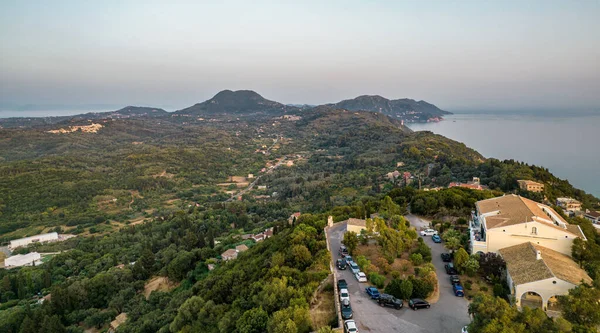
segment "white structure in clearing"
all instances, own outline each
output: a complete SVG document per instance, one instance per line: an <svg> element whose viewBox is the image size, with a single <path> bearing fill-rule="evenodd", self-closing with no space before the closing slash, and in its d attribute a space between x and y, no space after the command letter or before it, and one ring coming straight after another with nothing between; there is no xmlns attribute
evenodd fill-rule
<svg viewBox="0 0 600 333"><path fill-rule="evenodd" d="M4 264L6 268L11 268L15 267L28 266L41 264L41 255L36 252L26 254L22 255L17 255L6 258Z"/></svg>
<svg viewBox="0 0 600 333"><path fill-rule="evenodd" d="M48 242L59 241L59 236L57 232L52 232L50 233L42 234L23 238L10 241L10 243L8 247L11 251L19 247L27 246L33 243L41 243Z"/></svg>
<svg viewBox="0 0 600 333"><path fill-rule="evenodd" d="M470 234L471 242L471 253L484 252L497 252L503 248L528 242L546 247L564 254L570 256L573 242L575 238L587 240L579 226L569 224L555 211L549 206L515 195L507 195L476 202L476 211L473 215Z"/></svg>

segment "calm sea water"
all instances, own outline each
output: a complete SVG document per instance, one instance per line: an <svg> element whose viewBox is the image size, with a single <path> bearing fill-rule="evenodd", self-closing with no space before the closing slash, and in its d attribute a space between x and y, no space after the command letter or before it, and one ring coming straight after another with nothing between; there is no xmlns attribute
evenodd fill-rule
<svg viewBox="0 0 600 333"><path fill-rule="evenodd" d="M548 168L552 173L561 178L566 179L576 187L600 197L600 114L583 114L566 116L549 114L529 114L525 115L509 114L486 114L468 113L448 116L444 121L438 123L412 124L408 126L415 131L427 130L464 143L487 157L502 159L513 159Z"/></svg>

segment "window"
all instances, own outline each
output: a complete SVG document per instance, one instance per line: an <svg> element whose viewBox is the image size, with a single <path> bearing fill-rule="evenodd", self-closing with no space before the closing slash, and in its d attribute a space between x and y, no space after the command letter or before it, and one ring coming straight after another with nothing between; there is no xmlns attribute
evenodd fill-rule
<svg viewBox="0 0 600 333"><path fill-rule="evenodd" d="M532 227L531 234L536 235L537 235L537 227Z"/></svg>

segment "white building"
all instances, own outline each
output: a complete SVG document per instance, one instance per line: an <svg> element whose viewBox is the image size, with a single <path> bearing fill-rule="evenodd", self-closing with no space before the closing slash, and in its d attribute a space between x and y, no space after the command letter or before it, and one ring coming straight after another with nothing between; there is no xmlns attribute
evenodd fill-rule
<svg viewBox="0 0 600 333"><path fill-rule="evenodd" d="M584 282L589 284L593 281L584 270L568 256L544 247L528 242L521 244L501 249L498 251L507 264L507 281L517 306L526 306L534 308L538 307L544 310L557 310L557 295L567 295L569 290Z"/></svg>
<svg viewBox="0 0 600 333"><path fill-rule="evenodd" d="M25 266L30 266L34 264L36 265L41 264L41 255L36 252L26 254L22 255L17 255L9 257L5 259L5 267L8 268L18 267Z"/></svg>
<svg viewBox="0 0 600 333"><path fill-rule="evenodd" d="M27 246L33 243L40 243L57 241L59 240L59 236L57 232L53 232L49 233L43 234L23 238L10 241L8 248L12 250L19 247Z"/></svg>
<svg viewBox="0 0 600 333"><path fill-rule="evenodd" d="M546 247L570 256L573 242L576 238L587 240L579 226L570 224L563 219L559 214L550 207L516 195L507 195L476 202L476 211L473 215L470 234L471 240L470 245L471 253L484 252L497 252L503 248L528 242Z"/></svg>

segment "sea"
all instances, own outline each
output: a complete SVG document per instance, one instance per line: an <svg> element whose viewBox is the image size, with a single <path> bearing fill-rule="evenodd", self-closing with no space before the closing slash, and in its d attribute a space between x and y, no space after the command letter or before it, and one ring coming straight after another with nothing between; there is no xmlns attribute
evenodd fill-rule
<svg viewBox="0 0 600 333"><path fill-rule="evenodd" d="M600 112L564 113L555 112L505 113L500 112L486 113L469 112L450 115L440 122L428 123L416 123L407 125L414 131L430 131L463 143L476 150L484 156L500 159L512 159L548 168L555 176L567 180L573 185L600 198Z"/></svg>

